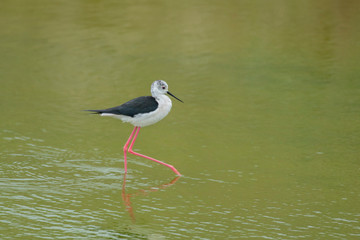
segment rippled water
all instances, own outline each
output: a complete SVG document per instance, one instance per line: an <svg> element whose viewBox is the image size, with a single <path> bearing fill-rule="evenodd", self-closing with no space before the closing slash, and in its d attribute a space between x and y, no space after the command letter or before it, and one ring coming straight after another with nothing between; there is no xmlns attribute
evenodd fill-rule
<svg viewBox="0 0 360 240"><path fill-rule="evenodd" d="M1 2L0 16L0 239L356 239L360 237L359 177L360 113L359 57L360 53L358 28L360 4L356 1L211 1L71 1L6 1ZM117 120L87 114L83 109L111 107L138 96L150 94L150 84L157 79L166 79L172 92L186 103L174 102L172 112L158 124L141 129L135 150L173 165L184 175L177 178L170 169L135 156L129 156L128 174L124 176L122 147L131 131L132 127Z"/></svg>

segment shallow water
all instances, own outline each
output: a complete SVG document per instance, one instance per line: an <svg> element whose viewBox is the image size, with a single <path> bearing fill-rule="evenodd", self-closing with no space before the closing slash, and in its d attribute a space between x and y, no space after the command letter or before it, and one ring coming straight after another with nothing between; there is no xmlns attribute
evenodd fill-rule
<svg viewBox="0 0 360 240"><path fill-rule="evenodd" d="M356 1L241 1L82 1L65 3L61 1L2 1L0 11L0 186L0 239L357 239L360 235L359 215L360 72L358 67L360 52L358 27L360 4ZM135 150L173 165L184 175L177 178L169 168L129 155L128 174L124 176L122 146L133 128L117 120L87 114L83 109L112 107L138 96L150 94L150 84L157 79L164 79L169 85L170 91L186 103L173 100L173 109L165 119L155 125L141 129Z"/></svg>

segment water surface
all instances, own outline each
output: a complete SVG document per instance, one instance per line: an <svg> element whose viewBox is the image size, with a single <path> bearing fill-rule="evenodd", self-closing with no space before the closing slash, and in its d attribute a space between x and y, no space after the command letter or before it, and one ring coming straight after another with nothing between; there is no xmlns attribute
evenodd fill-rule
<svg viewBox="0 0 360 240"><path fill-rule="evenodd" d="M360 53L358 26L360 5L357 1L194 1L71 1L2 1L0 12L0 180L1 190L0 239L356 239L360 237L359 216L360 71L358 66ZM134 150L174 165L184 175L178 179L168 168L131 155L128 174L124 176L122 146L133 128L117 120L88 114L81 110L116 106L134 97L150 94L150 84L157 79L165 79L173 93L186 103L174 101L172 112L158 124L142 129Z"/></svg>

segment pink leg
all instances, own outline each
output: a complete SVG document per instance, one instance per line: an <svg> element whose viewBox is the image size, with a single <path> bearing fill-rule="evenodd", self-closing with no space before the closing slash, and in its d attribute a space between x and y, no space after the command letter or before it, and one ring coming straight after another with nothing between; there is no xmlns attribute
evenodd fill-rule
<svg viewBox="0 0 360 240"><path fill-rule="evenodd" d="M124 165L125 173L127 173L127 157L126 155L128 150L128 146L134 134L138 127L135 127L132 132L123 148L124 154Z"/></svg>
<svg viewBox="0 0 360 240"><path fill-rule="evenodd" d="M181 175L176 169L176 168L171 165L165 163L150 157L137 153L132 150L132 148L138 135L140 128L141 127L137 127L137 130L133 139L128 150L129 153L145 158L151 160L168 167L174 172L178 175L181 176ZM134 130L135 132L135 129Z"/></svg>

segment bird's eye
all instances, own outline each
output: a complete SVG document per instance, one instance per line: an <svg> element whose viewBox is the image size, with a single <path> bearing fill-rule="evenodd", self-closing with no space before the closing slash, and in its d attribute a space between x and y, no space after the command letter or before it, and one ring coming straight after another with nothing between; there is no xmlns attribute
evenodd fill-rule
<svg viewBox="0 0 360 240"><path fill-rule="evenodd" d="M167 87L163 86L162 85L162 89L165 89Z"/></svg>

